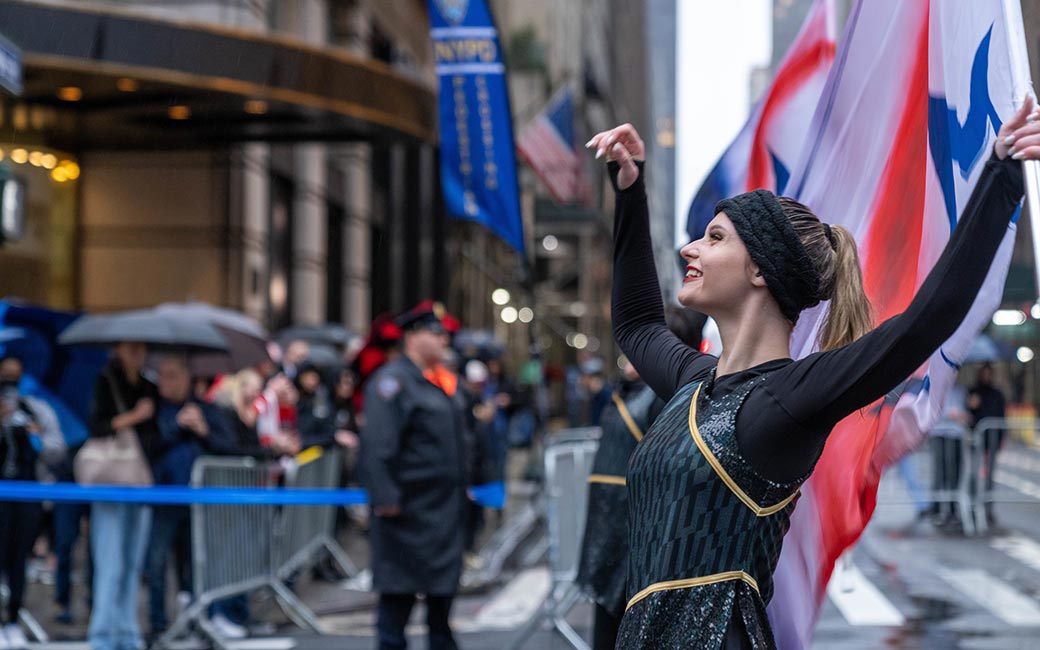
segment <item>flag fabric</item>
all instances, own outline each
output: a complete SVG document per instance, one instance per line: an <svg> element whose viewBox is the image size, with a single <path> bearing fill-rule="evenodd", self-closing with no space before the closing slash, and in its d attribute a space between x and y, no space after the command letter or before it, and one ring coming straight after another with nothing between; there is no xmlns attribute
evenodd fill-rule
<svg viewBox="0 0 1040 650"><path fill-rule="evenodd" d="M810 206L825 221L847 227L858 240L865 283L878 323L904 310L938 258L991 153L998 127L1021 104L1029 71L1012 64L1009 26L1022 25L1018 2L947 2L943 0L859 0L852 8L834 64L805 137L801 154L785 192ZM882 469L922 443L940 414L942 403L974 338L999 305L1010 260L1016 224L1012 222L972 309L953 336L899 389L840 423L834 430L813 475L805 485L775 575L776 590L770 614L781 650L807 649L835 560L860 537L875 507L877 488ZM797 359L812 352L827 305L803 314L792 338L792 353Z"/></svg>
<svg viewBox="0 0 1040 650"><path fill-rule="evenodd" d="M442 190L449 213L455 218L471 220L484 225L523 256L525 245L517 181L510 105L498 34L485 0L428 0L436 72L439 79L440 166Z"/></svg>
<svg viewBox="0 0 1040 650"><path fill-rule="evenodd" d="M583 153L576 146L574 135L574 120L575 96L570 86L564 86L552 96L545 108L525 127L518 137L517 150L547 188L556 202L563 204L586 202L590 196L591 184L585 166Z"/></svg>
<svg viewBox="0 0 1040 650"><path fill-rule="evenodd" d="M792 168L797 164L808 128L833 62L836 48L836 17L833 0L817 0L810 9L795 40L778 67L773 82L753 109L750 118L701 185L689 207L686 228L689 239L699 239L714 215L714 207L718 201L746 191L763 187L781 195L785 192Z"/></svg>

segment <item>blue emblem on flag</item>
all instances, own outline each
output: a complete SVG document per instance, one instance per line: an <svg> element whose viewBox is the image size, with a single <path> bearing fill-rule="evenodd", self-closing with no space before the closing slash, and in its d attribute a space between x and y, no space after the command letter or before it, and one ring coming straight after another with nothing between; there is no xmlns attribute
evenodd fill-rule
<svg viewBox="0 0 1040 650"><path fill-rule="evenodd" d="M977 48L972 64L968 112L963 124L958 120L956 107L948 104L946 97L928 96L928 118L929 146L942 191L946 210L952 230L957 220L956 194L954 180L954 168L955 164L962 178L967 179L976 165L984 155L990 127L997 133L1002 123L990 97L988 81L990 43L992 32L992 25Z"/></svg>

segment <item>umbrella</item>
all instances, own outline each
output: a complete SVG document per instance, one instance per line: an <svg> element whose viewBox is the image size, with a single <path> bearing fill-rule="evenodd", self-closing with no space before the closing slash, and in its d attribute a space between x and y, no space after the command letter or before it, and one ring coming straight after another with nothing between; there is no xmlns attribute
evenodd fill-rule
<svg viewBox="0 0 1040 650"><path fill-rule="evenodd" d="M327 345L312 345L305 362L310 363L324 370L331 370L343 365L344 361L341 353L334 347Z"/></svg>
<svg viewBox="0 0 1040 650"><path fill-rule="evenodd" d="M184 303L165 303L157 306L155 312L179 319L207 323L215 327L226 340L228 348L227 353L210 353L193 355L190 361L192 372L195 376L210 377L258 365L270 360L267 350L268 332L255 320L237 311L200 302L186 302Z"/></svg>
<svg viewBox="0 0 1040 650"><path fill-rule="evenodd" d="M469 358L492 359L500 357L504 351L504 345L495 339L491 332L484 330L463 329L456 334L453 340L453 345L462 356Z"/></svg>
<svg viewBox="0 0 1040 650"><path fill-rule="evenodd" d="M279 332L277 336L277 342L283 347L295 340L301 340L313 345L329 345L343 349L356 335L344 326L336 323L327 323L320 325L303 325L290 327Z"/></svg>
<svg viewBox="0 0 1040 650"><path fill-rule="evenodd" d="M184 319L204 321L223 329L239 332L266 341L270 338L269 333L258 321L236 310L215 306L204 302L191 301L180 303L172 302L160 304L155 308L156 312Z"/></svg>
<svg viewBox="0 0 1040 650"><path fill-rule="evenodd" d="M1006 345L1006 343L997 341L984 334L980 334L972 343L963 362L965 364L994 362L1004 360L1009 360L1015 358L1015 350Z"/></svg>
<svg viewBox="0 0 1040 650"><path fill-rule="evenodd" d="M223 335L213 326L204 322L184 320L159 313L154 310L139 310L112 314L82 316L66 328L58 338L58 342L64 345L80 344L99 345L110 345L125 341L141 342L151 346L184 348L193 351L228 351L228 344Z"/></svg>

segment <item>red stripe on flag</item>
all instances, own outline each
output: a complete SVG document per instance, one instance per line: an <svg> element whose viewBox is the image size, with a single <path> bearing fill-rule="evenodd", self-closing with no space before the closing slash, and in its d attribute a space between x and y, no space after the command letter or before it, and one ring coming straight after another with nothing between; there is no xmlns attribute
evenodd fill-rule
<svg viewBox="0 0 1040 650"><path fill-rule="evenodd" d="M905 310L917 286L917 272L924 212L927 154L928 21L925 15L917 38L916 58L907 89L908 99L898 125L891 152L884 168L865 243L864 280L879 322ZM824 555L816 593L823 597L835 563L843 552L860 537L874 510L880 469L872 464L874 451L888 427L892 412L890 404L877 412L879 404L875 403L839 423L830 436L813 479L820 512L825 518L820 527Z"/></svg>
<svg viewBox="0 0 1040 650"><path fill-rule="evenodd" d="M800 52L792 52L792 60L778 72L762 110L762 116L756 128L753 140L746 184L746 192L759 188L775 188L771 158L765 142L766 132L772 125L773 113L801 89L804 83L822 68L826 69L834 57L836 47L834 41L815 41L812 46Z"/></svg>

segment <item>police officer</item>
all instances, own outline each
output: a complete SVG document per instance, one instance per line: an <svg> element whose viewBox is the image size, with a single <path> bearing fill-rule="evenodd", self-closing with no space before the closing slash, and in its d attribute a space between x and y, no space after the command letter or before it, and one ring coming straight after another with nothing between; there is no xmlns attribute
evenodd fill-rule
<svg viewBox="0 0 1040 650"><path fill-rule="evenodd" d="M457 383L440 365L447 350L448 336L441 318L443 307L426 301L395 319L403 334L401 355L378 370L365 387L365 422L361 432L360 472L372 506L371 557L374 590L380 593L377 624L379 650L406 649L405 626L418 594L425 594L430 650L453 650L457 648L449 626L449 612L459 583L464 547L467 475L465 416Z"/></svg>

